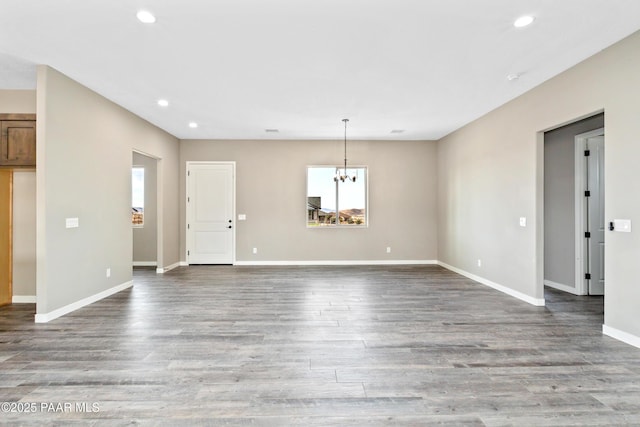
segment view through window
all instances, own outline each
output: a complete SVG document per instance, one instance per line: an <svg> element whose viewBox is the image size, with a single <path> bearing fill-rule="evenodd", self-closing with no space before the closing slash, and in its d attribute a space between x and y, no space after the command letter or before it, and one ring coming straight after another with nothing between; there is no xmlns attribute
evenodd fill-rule
<svg viewBox="0 0 640 427"><path fill-rule="evenodd" d="M307 227L367 226L368 222L367 211L367 196L366 192L367 186L367 167L348 168L348 175L357 177L355 182L348 181L344 182L334 180L337 170L342 169L334 166L330 167L310 166L307 170Z"/></svg>
<svg viewBox="0 0 640 427"><path fill-rule="evenodd" d="M132 169L132 222L133 226L140 227L144 226L144 167L134 166Z"/></svg>

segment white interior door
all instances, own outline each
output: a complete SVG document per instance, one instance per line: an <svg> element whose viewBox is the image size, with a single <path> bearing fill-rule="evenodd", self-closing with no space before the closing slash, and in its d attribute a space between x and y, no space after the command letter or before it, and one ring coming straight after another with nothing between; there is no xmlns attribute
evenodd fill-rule
<svg viewBox="0 0 640 427"><path fill-rule="evenodd" d="M588 158L588 183L590 194L588 201L588 224L591 235L588 245L589 259L588 261L591 278L589 281L588 293L591 295L604 295L604 254L605 242L604 191L604 135L600 135L587 138L587 148L590 154Z"/></svg>
<svg viewBox="0 0 640 427"><path fill-rule="evenodd" d="M234 163L195 163L187 162L187 263L192 264L234 264Z"/></svg>

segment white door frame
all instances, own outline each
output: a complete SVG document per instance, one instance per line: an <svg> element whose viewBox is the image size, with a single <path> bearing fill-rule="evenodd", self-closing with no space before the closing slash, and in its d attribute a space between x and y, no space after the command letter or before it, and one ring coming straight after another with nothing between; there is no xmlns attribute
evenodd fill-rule
<svg viewBox="0 0 640 427"><path fill-rule="evenodd" d="M584 230L588 228L587 219L587 200L584 194L585 189L587 185L586 166L587 159L584 154L586 148L587 140L593 137L605 135L605 128L601 128L581 134L575 136L575 211L575 255L576 259L575 266L575 287L577 295L589 295L588 282L584 275L587 255L587 245L584 236Z"/></svg>
<svg viewBox="0 0 640 427"><path fill-rule="evenodd" d="M188 252L191 245L191 239L188 227L190 215L190 206L188 201L189 187L189 170L191 165L230 165L232 169L232 216L234 220L233 222L232 235L232 265L235 265L236 261L236 231L237 221L235 220L236 216L236 161L186 161L185 176L185 181L186 185L185 190L185 207L186 219L184 233L185 231L186 241L184 257L186 261L186 265L189 265L189 259Z"/></svg>

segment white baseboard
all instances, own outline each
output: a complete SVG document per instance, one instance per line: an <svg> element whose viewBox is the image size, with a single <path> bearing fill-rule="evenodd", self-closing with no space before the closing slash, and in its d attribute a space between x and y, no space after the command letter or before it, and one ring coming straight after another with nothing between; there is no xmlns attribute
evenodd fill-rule
<svg viewBox="0 0 640 427"><path fill-rule="evenodd" d="M487 286L535 306L544 306L545 302L544 298L540 299L531 297L527 295L502 285L493 282L481 277L449 265L443 262L438 262L439 265L443 267L466 277Z"/></svg>
<svg viewBox="0 0 640 427"><path fill-rule="evenodd" d="M181 264L182 263L179 262L175 263L163 268L157 268L156 271L157 274L164 274L164 273L176 268L180 266Z"/></svg>
<svg viewBox="0 0 640 427"><path fill-rule="evenodd" d="M130 281L96 294L47 313L35 314L35 323L45 323L93 303L131 287L134 283Z"/></svg>
<svg viewBox="0 0 640 427"><path fill-rule="evenodd" d="M157 266L157 262L155 261L133 261L133 266L136 267L155 267Z"/></svg>
<svg viewBox="0 0 640 427"><path fill-rule="evenodd" d="M232 265L241 266L322 266L375 265L437 265L437 260L325 260L321 260L319 261L237 261Z"/></svg>
<svg viewBox="0 0 640 427"><path fill-rule="evenodd" d="M574 295L580 295L575 287L573 287L555 282L548 280L544 280L544 285L558 290L573 294Z"/></svg>
<svg viewBox="0 0 640 427"><path fill-rule="evenodd" d="M189 266L189 264L185 261L180 261L179 264L181 266Z"/></svg>
<svg viewBox="0 0 640 427"><path fill-rule="evenodd" d="M620 330L610 327L604 324L602 330L603 334L638 348L640 348L640 337L636 336Z"/></svg>
<svg viewBox="0 0 640 427"><path fill-rule="evenodd" d="M12 303L16 304L25 303L36 303L36 296L34 295L20 296L22 295L14 295L12 298Z"/></svg>

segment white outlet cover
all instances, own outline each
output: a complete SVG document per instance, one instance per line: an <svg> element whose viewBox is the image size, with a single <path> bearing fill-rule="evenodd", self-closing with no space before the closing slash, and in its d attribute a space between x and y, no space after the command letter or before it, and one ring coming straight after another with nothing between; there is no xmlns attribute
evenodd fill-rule
<svg viewBox="0 0 640 427"><path fill-rule="evenodd" d="M66 223L66 228L75 228L79 227L79 218L66 218L65 225Z"/></svg>
<svg viewBox="0 0 640 427"><path fill-rule="evenodd" d="M239 221L243 221L246 220L246 214L238 214L238 219Z"/></svg>
<svg viewBox="0 0 640 427"><path fill-rule="evenodd" d="M525 217L520 217L519 220L519 225L522 227L526 227L527 223L527 218Z"/></svg>

